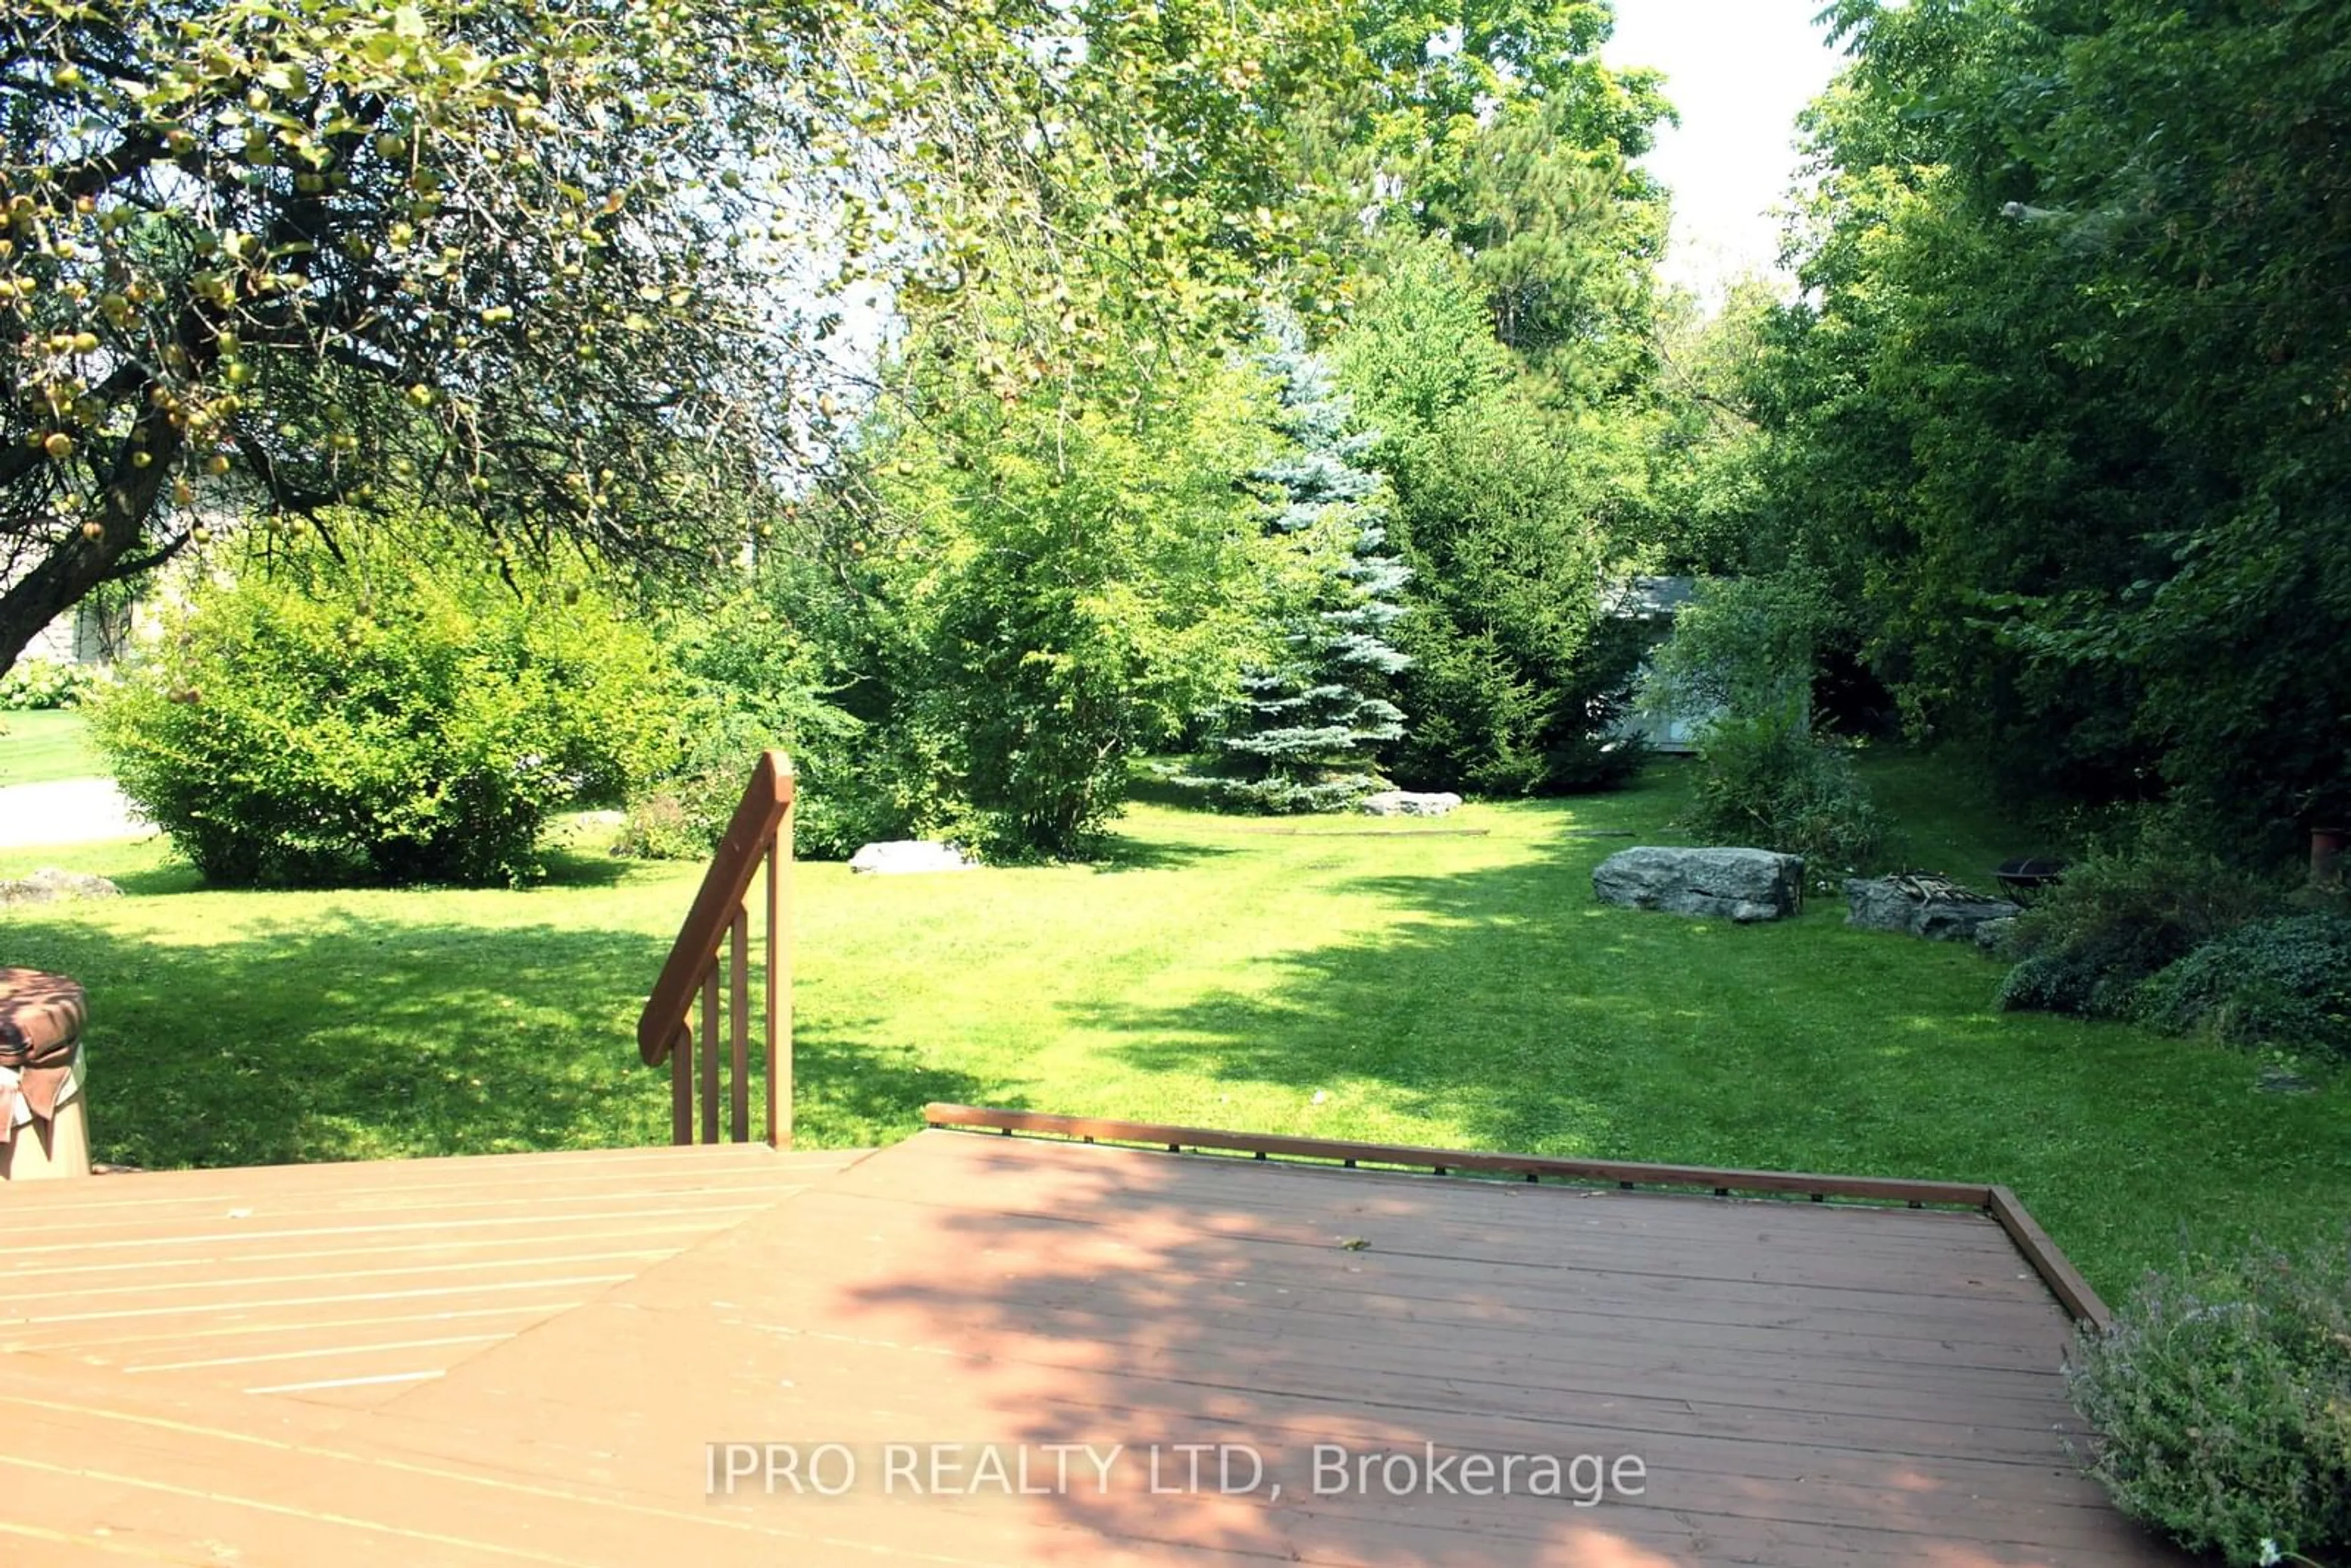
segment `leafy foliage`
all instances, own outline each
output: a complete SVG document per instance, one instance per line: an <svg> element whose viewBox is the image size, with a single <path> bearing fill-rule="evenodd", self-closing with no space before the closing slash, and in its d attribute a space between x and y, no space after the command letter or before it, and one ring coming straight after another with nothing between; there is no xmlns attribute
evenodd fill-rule
<svg viewBox="0 0 2351 1568"><path fill-rule="evenodd" d="M2343 141L2351 133L2351 43L2334 4L2182 7L2158 0L2015 0L1905 5L1846 0L1832 9L1855 62L1806 122L1820 180L1792 237L1807 295L1781 316L1758 387L1763 486L1774 547L1831 585L1917 728L1967 737L2021 790L2095 802L2169 794L2199 811L2207 838L2276 851L2313 821L2342 814L2351 760L2338 716L2351 700L2338 648L2351 618L2350 296L2334 284L2351 266Z"/></svg>
<svg viewBox="0 0 2351 1568"><path fill-rule="evenodd" d="M549 0L196 0L164 7L111 0L23 0L0 17L0 669L53 616L103 582L138 574L186 546L205 513L255 504L316 517L357 504L426 502L517 547L561 536L634 554L693 543L730 498L808 465L836 431L828 346L855 286L889 285L903 304L952 311L1017 235L1041 274L1091 277L1092 298L1026 290L1037 308L992 324L988 373L1017 393L1071 347L1176 336L1240 310L1238 283L1284 250L1276 100L1345 40L1331 14L1161 0L868 5L857 0L652 0L628 5Z"/></svg>
<svg viewBox="0 0 2351 1568"><path fill-rule="evenodd" d="M851 498L866 535L852 540L885 706L878 720L881 750L928 821L1001 860L1082 854L1123 801L1133 756L1174 737L1191 716L1231 689L1243 664L1273 652L1274 590L1287 576L1249 484L1270 453L1266 389L1252 368L1221 358L1180 380L1149 381L1110 369L1068 377L1017 402L993 398L962 359L937 360L917 350L908 357L905 422L875 421L870 496Z"/></svg>
<svg viewBox="0 0 2351 1568"><path fill-rule="evenodd" d="M1835 888L1845 876L1875 871L1887 847L1890 829L1854 769L1846 750L1817 739L1802 723L1782 713L1719 718L1708 727L1702 745L1702 764L1680 825L1710 843L1768 849L1805 857L1807 883L1818 892Z"/></svg>
<svg viewBox="0 0 2351 1568"><path fill-rule="evenodd" d="M1722 713L1739 718L1781 717L1800 727L1809 712L1816 649L1829 612L1813 586L1801 580L1757 577L1701 580L1692 599L1677 610L1670 635L1650 653L1639 699L1643 707L1662 714Z"/></svg>
<svg viewBox="0 0 2351 1568"><path fill-rule="evenodd" d="M1350 12L1360 63L1349 76L1325 78L1290 109L1303 184L1324 197L1307 213L1322 248L1336 256L1364 257L1383 276L1421 238L1440 237L1460 256L1499 340L1583 397L1618 392L1646 376L1656 260L1663 254L1667 214L1663 188L1633 161L1651 147L1658 121L1670 118L1655 71L1613 69L1599 56L1614 25L1609 7L1584 0L1370 0Z"/></svg>
<svg viewBox="0 0 2351 1568"><path fill-rule="evenodd" d="M1810 711L1816 648L1829 612L1811 586L1797 579L1756 577L1706 580L1677 615L1671 634L1650 653L1637 701L1653 713L1709 715L1697 735L1700 763L1682 825L1710 842L1765 848L1804 856L1808 883L1818 891L1833 890L1845 876L1876 870L1889 848L1890 827L1852 766L1848 748L1816 734Z"/></svg>
<svg viewBox="0 0 2351 1568"><path fill-rule="evenodd" d="M682 746L676 764L632 804L630 823L615 851L652 858L706 859L738 802L751 760L763 749L780 748L791 757L799 784L795 815L795 852L805 859L845 859L865 841L905 836L922 825L922 805L894 792L884 738L847 706L861 685L853 668L872 651L854 602L818 549L766 553L747 573L726 573L709 592L684 596L659 622L662 640L690 693L681 714ZM803 544L822 538L816 527Z"/></svg>
<svg viewBox="0 0 2351 1568"><path fill-rule="evenodd" d="M2111 1017L2125 1015L2140 983L2212 940L2273 909L2277 896L2270 884L2197 843L2175 817L2156 816L2140 824L2134 837L2092 849L2019 919L2011 941L2025 956L2004 979L1999 995L2004 1007Z"/></svg>
<svg viewBox="0 0 2351 1568"><path fill-rule="evenodd" d="M1382 481L1358 464L1374 437L1349 430L1349 402L1334 392L1327 366L1307 351L1295 325L1280 322L1268 366L1280 386L1276 427L1293 445L1258 474L1284 501L1270 527L1316 559L1322 579L1286 639L1290 657L1280 664L1244 671L1238 696L1217 711L1216 743L1225 755L1227 772L1206 780L1212 799L1277 811L1340 810L1384 785L1376 772L1376 751L1405 735L1404 713L1383 694L1410 661L1386 640L1403 608L1395 601L1410 574L1385 551Z"/></svg>
<svg viewBox="0 0 2351 1568"><path fill-rule="evenodd" d="M79 665L45 659L25 659L0 674L0 710L37 710L76 706L96 684L92 672Z"/></svg>
<svg viewBox="0 0 2351 1568"><path fill-rule="evenodd" d="M317 549L252 563L228 581L204 580L152 646L134 652L91 712L96 736L124 792L211 882L229 885L388 882L517 883L536 875L538 836L550 812L575 804L615 803L659 768L670 747L671 695L657 649L615 606L570 580L521 577L515 587L463 566L439 533L340 561Z"/></svg>
<svg viewBox="0 0 2351 1568"><path fill-rule="evenodd" d="M2270 1044L2351 1057L2351 919L2337 912L2321 911L2252 922L2220 936L2147 978L2132 998L2131 1013L2140 1020L2180 1032L2200 1031L2237 1044Z"/></svg>
<svg viewBox="0 0 2351 1568"><path fill-rule="evenodd" d="M2195 1260L2174 1273L2151 1275L2119 1310L2109 1331L2078 1337L2066 1369L2074 1402L2097 1434L2090 1467L2123 1510L2196 1552L2217 1552L2231 1564L2275 1563L2283 1551L2325 1562L2351 1548L2351 1249L2339 1242L2300 1257L2262 1249L2226 1260Z"/></svg>
<svg viewBox="0 0 2351 1568"><path fill-rule="evenodd" d="M1385 281L1336 350L1362 420L1382 434L1372 456L1390 476L1396 498L1391 538L1413 578L1395 643L1414 663L1399 678L1400 699L1415 727L1391 757L1394 774L1407 786L1524 794L1619 782L1632 764L1605 739L1630 682L1638 630L1605 614L1601 586L1620 551L1610 529L1612 497L1639 484L1637 450L1604 418L1573 416L1547 406L1494 336L1475 287L1445 246L1426 245Z"/></svg>
<svg viewBox="0 0 2351 1568"><path fill-rule="evenodd" d="M1667 571L1729 577L1774 570L1774 530L1761 517L1767 500L1754 402L1780 296L1766 281L1747 278L1732 285L1717 309L1702 314L1695 298L1671 295L1659 309L1656 329L1656 413L1647 441L1647 512L1640 529Z"/></svg>

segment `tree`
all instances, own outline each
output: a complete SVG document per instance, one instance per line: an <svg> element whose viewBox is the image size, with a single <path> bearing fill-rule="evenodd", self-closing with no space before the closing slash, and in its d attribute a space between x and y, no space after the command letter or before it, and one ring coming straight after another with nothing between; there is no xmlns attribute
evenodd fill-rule
<svg viewBox="0 0 2351 1568"><path fill-rule="evenodd" d="M1669 114L1656 71L1612 69L1599 55L1613 27L1612 7L1586 0L1367 0L1351 14L1360 67L1310 93L1290 116L1304 182L1322 194L1311 214L1319 246L1332 255L1368 258L1374 273L1388 270L1392 247L1438 235L1458 246L1486 299L1499 338L1529 362L1552 368L1577 396L1620 391L1645 379L1655 265L1666 244L1665 191L1635 162Z"/></svg>
<svg viewBox="0 0 2351 1568"><path fill-rule="evenodd" d="M1809 296L1782 317L1761 402L1767 507L1782 549L1837 591L1917 726L1965 738L2022 790L2097 802L2169 791L2198 810L2215 836L2273 849L2351 805L2350 681L2336 653L2351 621L2351 452L2341 425L2351 406L2351 178L2340 155L2351 121L2339 85L2351 67L2338 5L2181 7L2151 0L2024 0L1896 6L1851 0L1834 8L1855 64L1807 120L1822 181L1795 237Z"/></svg>
<svg viewBox="0 0 2351 1568"><path fill-rule="evenodd" d="M1644 483L1638 427L1607 411L1557 409L1492 335L1478 286L1450 247L1430 241L1384 282L1334 352L1364 422L1382 433L1371 457L1390 478L1396 497L1390 536L1413 575L1395 642L1414 662L1399 679L1399 695L1415 727L1389 761L1408 787L1523 794L1605 784L1624 776L1627 756L1607 739L1639 651L1635 626L1607 615L1604 586L1627 569L1627 546L1615 526Z"/></svg>
<svg viewBox="0 0 2351 1568"><path fill-rule="evenodd" d="M861 278L947 309L980 271L990 238L1014 233L1091 260L1120 310L1031 312L1007 339L1001 362L1016 385L1059 343L1117 339L1126 308L1180 323L1232 303L1218 289L1280 244L1269 98L1315 59L1329 21L1179 0L870 5L862 0L18 0L0 22L0 669L46 622L101 584L137 575L185 548L204 509L254 506L321 525L332 507L430 503L514 551L564 539L628 554L693 543L698 518L822 455L832 416L824 344Z"/></svg>
<svg viewBox="0 0 2351 1568"><path fill-rule="evenodd" d="M1746 570L1763 498L1754 402L1758 369L1781 299L1770 283L1750 277L1733 283L1714 312L1701 315L1696 297L1677 291L1660 312L1657 338L1657 414L1649 442L1648 519L1641 525L1643 536L1659 547L1659 566L1670 572L1733 575Z"/></svg>
<svg viewBox="0 0 2351 1568"><path fill-rule="evenodd" d="M1209 782L1216 797L1276 811L1338 810L1384 786L1376 768L1379 750L1403 737L1405 714L1385 695L1393 678L1412 663L1388 639L1404 609L1397 599L1410 574L1386 549L1383 481L1362 463L1375 435L1350 429L1351 402L1336 392L1328 365L1309 350L1295 322L1281 320L1266 362L1280 389L1275 424L1290 447L1258 473L1282 498L1270 527L1325 563L1311 603L1285 633L1288 656L1276 665L1252 667L1241 675L1238 695L1219 711L1216 743L1227 758L1228 772Z"/></svg>
<svg viewBox="0 0 2351 1568"><path fill-rule="evenodd" d="M1266 538L1249 477L1269 455L1267 390L1252 368L1222 353L1176 377L1143 378L1131 364L1054 378L1018 399L998 398L987 372L964 353L939 357L918 334L893 378L901 396L878 409L860 440L872 493L856 498L865 528L851 544L884 700L867 720L874 741L929 777L928 804L913 814L914 826L964 836L1000 858L1071 858L1087 853L1124 800L1131 758L1175 737L1187 718L1229 689L1244 662L1265 657L1269 604L1285 579Z"/></svg>

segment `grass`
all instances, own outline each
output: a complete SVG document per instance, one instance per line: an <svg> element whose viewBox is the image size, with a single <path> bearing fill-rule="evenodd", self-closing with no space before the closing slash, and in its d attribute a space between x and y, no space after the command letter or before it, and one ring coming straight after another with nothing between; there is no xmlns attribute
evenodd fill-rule
<svg viewBox="0 0 2351 1568"><path fill-rule="evenodd" d="M838 864L797 869L799 1118L804 1144L871 1145L910 1133L929 1098L1338 1136L1682 1162L2008 1182L2097 1283L2111 1291L2179 1250L2258 1233L2291 1244L2340 1224L2351 1203L2351 1074L2314 1069L2322 1093L2264 1095L2250 1056L2126 1028L1991 1010L1998 969L1968 949L1847 930L1827 899L1793 922L1749 928L1599 907L1589 894L1592 865L1626 842L1667 839L1680 777L1666 767L1628 794L1568 802L1473 805L1443 825L1486 834L1259 823L1138 807L1106 864L855 881ZM665 1137L665 1084L634 1058L633 1022L700 871L563 855L550 884L528 892L207 893L151 845L0 853L0 876L50 863L114 875L132 897L0 915L0 960L74 973L93 993L92 1091L99 1157L153 1166L658 1143ZM1987 823L1925 825L1956 853L2017 852Z"/></svg>
<svg viewBox="0 0 2351 1568"><path fill-rule="evenodd" d="M107 775L107 766L89 738L86 718L70 710L0 711L0 787Z"/></svg>

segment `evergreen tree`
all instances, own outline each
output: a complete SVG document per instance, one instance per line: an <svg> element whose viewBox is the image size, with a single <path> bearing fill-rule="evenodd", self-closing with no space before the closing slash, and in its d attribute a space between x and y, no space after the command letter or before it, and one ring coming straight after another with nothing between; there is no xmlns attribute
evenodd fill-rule
<svg viewBox="0 0 2351 1568"><path fill-rule="evenodd" d="M1287 454L1257 474L1287 498L1270 526L1304 542L1318 532L1344 542L1311 609L1286 636L1292 655L1279 666L1249 670L1237 697L1217 715L1224 771L1207 782L1214 799L1272 811L1337 810L1387 785L1377 770L1377 748L1404 737L1405 715L1385 695L1390 679L1411 663L1387 638L1403 610L1397 597L1410 572L1385 549L1384 482L1359 461L1376 436L1349 430L1351 401L1336 392L1328 366L1308 350L1295 324L1281 322L1267 363L1281 385L1277 424L1291 444Z"/></svg>

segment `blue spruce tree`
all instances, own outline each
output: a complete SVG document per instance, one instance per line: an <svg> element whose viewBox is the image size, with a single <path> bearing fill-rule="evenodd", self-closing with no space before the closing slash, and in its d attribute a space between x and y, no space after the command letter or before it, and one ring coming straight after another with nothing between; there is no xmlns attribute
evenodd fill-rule
<svg viewBox="0 0 2351 1568"><path fill-rule="evenodd" d="M1323 528L1348 541L1344 556L1324 581L1311 611L1286 636L1291 656L1278 666L1249 671L1235 699L1217 714L1217 776L1208 781L1212 798L1242 808L1281 812L1338 810L1388 785L1377 769L1377 749L1405 734L1405 715L1387 696L1391 678L1411 663L1386 638L1403 611L1397 597L1410 572L1385 550L1384 492L1380 476L1359 462L1377 436L1348 430L1350 405L1293 323L1279 322L1267 362L1281 383L1278 423L1292 449L1257 476L1279 487L1287 499L1271 526L1292 536Z"/></svg>

